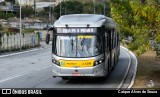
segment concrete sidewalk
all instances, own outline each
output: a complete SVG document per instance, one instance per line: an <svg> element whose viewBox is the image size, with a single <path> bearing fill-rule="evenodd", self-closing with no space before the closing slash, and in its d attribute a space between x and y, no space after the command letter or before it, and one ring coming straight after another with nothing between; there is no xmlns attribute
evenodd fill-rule
<svg viewBox="0 0 160 97"><path fill-rule="evenodd" d="M41 40L40 45L39 47L31 48L23 50L19 51L21 50L17 51L9 51L11 52L0 53L0 58L9 56L14 55L25 53L33 51L38 51L36 50L48 48L51 46L52 42L50 40L50 44L47 45L45 42L46 41L42 41Z"/></svg>

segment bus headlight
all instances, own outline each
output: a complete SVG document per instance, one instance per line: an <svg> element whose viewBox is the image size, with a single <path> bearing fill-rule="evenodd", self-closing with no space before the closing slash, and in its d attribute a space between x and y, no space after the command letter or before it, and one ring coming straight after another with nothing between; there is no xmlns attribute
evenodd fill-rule
<svg viewBox="0 0 160 97"><path fill-rule="evenodd" d="M53 63L59 66L60 66L60 65L59 61L53 58L52 61Z"/></svg>
<svg viewBox="0 0 160 97"><path fill-rule="evenodd" d="M96 66L104 62L104 58L102 58L100 59L95 61L94 66Z"/></svg>

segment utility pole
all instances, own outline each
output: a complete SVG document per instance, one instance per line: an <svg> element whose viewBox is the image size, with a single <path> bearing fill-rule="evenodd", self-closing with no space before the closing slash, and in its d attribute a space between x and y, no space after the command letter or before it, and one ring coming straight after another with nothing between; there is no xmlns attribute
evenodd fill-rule
<svg viewBox="0 0 160 97"><path fill-rule="evenodd" d="M22 49L22 45L21 41L22 35L21 37L22 33L21 35L22 28L21 17L21 0L20 1L20 5L19 3L20 7L20 25L19 23L20 31L20 52Z"/></svg>
<svg viewBox="0 0 160 97"><path fill-rule="evenodd" d="M34 0L34 17L36 17L36 0Z"/></svg>
<svg viewBox="0 0 160 97"><path fill-rule="evenodd" d="M62 8L61 4L61 0L60 1L60 17L61 15L61 6Z"/></svg>
<svg viewBox="0 0 160 97"><path fill-rule="evenodd" d="M105 14L105 10L106 12L105 7L106 0L104 0L104 16Z"/></svg>
<svg viewBox="0 0 160 97"><path fill-rule="evenodd" d="M65 1L65 16L67 13L67 5Z"/></svg>
<svg viewBox="0 0 160 97"><path fill-rule="evenodd" d="M92 1L94 5L94 15L95 13L95 0L92 0Z"/></svg>
<svg viewBox="0 0 160 97"><path fill-rule="evenodd" d="M49 7L49 13L50 25L52 22L52 15L51 8L51 4ZM51 0L50 0L50 4L51 2Z"/></svg>

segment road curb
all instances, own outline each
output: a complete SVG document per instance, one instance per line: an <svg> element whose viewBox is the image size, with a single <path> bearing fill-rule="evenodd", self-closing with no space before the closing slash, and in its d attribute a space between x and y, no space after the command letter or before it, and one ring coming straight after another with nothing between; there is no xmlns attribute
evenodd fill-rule
<svg viewBox="0 0 160 97"><path fill-rule="evenodd" d="M132 88L132 86L133 86L136 75L138 62L137 58L133 52L132 52L128 49L122 46L121 47L128 51L129 54L132 55L132 56L135 60L136 61L135 66L135 70L132 78L130 83L128 87L128 89Z"/></svg>
<svg viewBox="0 0 160 97"><path fill-rule="evenodd" d="M130 68L131 64L131 59L129 53L128 54L129 50L128 49L122 46L119 46L124 49L129 57L129 60L130 58L129 64L126 71L124 76L119 86L118 87L119 90L122 86L125 80L125 78L126 78ZM127 51L128 51L128 52L127 53Z"/></svg>
<svg viewBox="0 0 160 97"><path fill-rule="evenodd" d="M42 45L43 43L42 43L40 47L38 48L34 48L30 50L19 51L19 52L14 53L14 52L10 54L8 54L0 55L0 58L2 58L10 56L22 54L31 52L43 49L44 49L46 48ZM51 45L53 43L51 42L47 45ZM46 43L44 43L44 44L45 44Z"/></svg>
<svg viewBox="0 0 160 97"><path fill-rule="evenodd" d="M136 77L137 69L138 61L134 53L130 51L129 51L131 55L135 58L136 61L134 74L132 78L131 82L128 88L130 89L130 87L131 89L134 83L135 77Z"/></svg>
<svg viewBox="0 0 160 97"><path fill-rule="evenodd" d="M10 56L22 54L35 51L42 49L45 49L43 48L36 48L34 49L25 51L13 53L4 55L1 55L0 58L2 58Z"/></svg>

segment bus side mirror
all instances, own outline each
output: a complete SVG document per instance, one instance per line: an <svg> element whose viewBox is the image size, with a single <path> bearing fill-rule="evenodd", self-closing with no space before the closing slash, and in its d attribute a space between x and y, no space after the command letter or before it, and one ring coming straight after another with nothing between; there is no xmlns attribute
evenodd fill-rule
<svg viewBox="0 0 160 97"><path fill-rule="evenodd" d="M50 34L47 34L46 37L46 44L49 44L50 38Z"/></svg>

